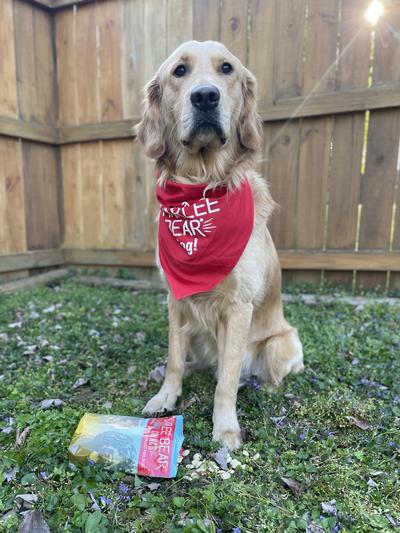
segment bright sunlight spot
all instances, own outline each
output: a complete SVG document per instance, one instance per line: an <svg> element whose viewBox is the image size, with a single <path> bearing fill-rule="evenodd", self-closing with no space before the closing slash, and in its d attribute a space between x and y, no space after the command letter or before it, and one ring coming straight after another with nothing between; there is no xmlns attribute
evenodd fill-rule
<svg viewBox="0 0 400 533"><path fill-rule="evenodd" d="M383 5L381 1L377 0L373 0L367 10L365 14L366 19L373 25L375 26L382 15L384 11Z"/></svg>

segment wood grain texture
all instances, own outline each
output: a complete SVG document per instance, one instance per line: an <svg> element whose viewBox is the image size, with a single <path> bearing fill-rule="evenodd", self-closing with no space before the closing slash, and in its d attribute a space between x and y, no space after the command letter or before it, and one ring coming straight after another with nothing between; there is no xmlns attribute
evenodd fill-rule
<svg viewBox="0 0 400 533"><path fill-rule="evenodd" d="M277 0L273 0L266 2L262 0L249 0L250 20L251 33L250 34L248 55L249 53L248 67L255 76L257 80L258 90L258 98L263 101L265 105L273 100L274 96L274 68L275 48L274 44L275 34L275 17ZM258 44L262 42L262 47Z"/></svg>
<svg viewBox="0 0 400 533"><path fill-rule="evenodd" d="M301 95L303 83L303 52L305 20L305 12L306 4L305 0L285 0L284 2L278 1L276 5L275 30L275 59L274 66L275 93L274 97L279 98Z"/></svg>
<svg viewBox="0 0 400 533"><path fill-rule="evenodd" d="M219 41L220 35L220 25L221 21L220 18L221 14L220 13L219 2L214 0L193 0L193 38L200 41L213 40Z"/></svg>
<svg viewBox="0 0 400 533"><path fill-rule="evenodd" d="M265 141L264 156L265 162L263 172L269 184L272 197L278 204L269 224L269 229L276 246L282 249L295 247L296 239L295 211L296 207L298 166L299 137L300 133L298 121L285 123L279 122L264 125L264 132Z"/></svg>
<svg viewBox="0 0 400 533"><path fill-rule="evenodd" d="M240 0L222 0L221 5L220 41L236 56L246 65L248 57L247 50L247 41L248 21L247 2Z"/></svg>
<svg viewBox="0 0 400 533"><path fill-rule="evenodd" d="M121 63L121 18L122 14L121 3L113 0L104 0L96 4L98 30L99 36L98 58L99 72L100 115L102 121L122 119Z"/></svg>
<svg viewBox="0 0 400 533"><path fill-rule="evenodd" d="M76 85L75 89L77 102L76 101L77 121L78 124L95 123L101 122L99 85L98 60L97 25L97 10L94 5L84 5L77 8L74 22L75 26L75 39L76 53L75 57L74 70ZM66 63L63 67L67 67Z"/></svg>
<svg viewBox="0 0 400 533"><path fill-rule="evenodd" d="M144 5L142 0L138 0L134 2L130 0L123 0L122 3L122 68L121 86L122 92L123 115L125 119L139 116L142 108L142 91L145 81L143 74L143 41L144 37L142 29L142 23L144 16Z"/></svg>
<svg viewBox="0 0 400 533"><path fill-rule="evenodd" d="M61 158L63 189L63 201L64 223L65 228L63 245L73 247L83 247L83 227L82 204L82 180L80 154L80 145L74 145L61 147Z"/></svg>
<svg viewBox="0 0 400 533"><path fill-rule="evenodd" d="M10 254L2 255L0 265L0 272L9 272L30 269L40 268L52 266L63 265L64 263L64 252L59 249L50 249L48 250L31 251L23 253Z"/></svg>
<svg viewBox="0 0 400 533"><path fill-rule="evenodd" d="M336 56L337 30L339 10L339 2L330 0L308 0L307 36L305 46L305 57L303 87L303 94L331 92L335 90L336 74Z"/></svg>
<svg viewBox="0 0 400 533"><path fill-rule="evenodd" d="M27 246L29 250L53 248L57 248L61 243L61 217L59 209L59 186L57 172L58 172L56 156L54 149L40 144L23 141L22 146L25 201L25 214L27 237Z"/></svg>
<svg viewBox="0 0 400 533"><path fill-rule="evenodd" d="M103 196L103 187L102 144L99 142L93 142L80 145L80 162L81 176L80 199L82 211L82 222L83 246L88 248L97 247L102 247L103 239L103 221L104 217Z"/></svg>
<svg viewBox="0 0 400 533"><path fill-rule="evenodd" d="M17 118L17 85L14 38L14 29L13 4L12 0L3 0L0 4L0 20L2 25L2 29L0 33L0 115Z"/></svg>
<svg viewBox="0 0 400 533"><path fill-rule="evenodd" d="M26 251L26 230L24 213L25 209L24 198L24 188L22 168L21 141L0 137L0 255L7 253Z"/></svg>
<svg viewBox="0 0 400 533"><path fill-rule="evenodd" d="M76 17L73 9L65 9L57 13L55 18L56 32L57 75L58 77L58 93L59 107L58 112L60 125L65 125L78 124L78 119L79 115L78 110L77 84L76 77L77 73L76 64Z"/></svg>
<svg viewBox="0 0 400 533"><path fill-rule="evenodd" d="M167 53L171 54L178 46L187 41L192 40L193 36L193 0L167 0L167 9L166 13L167 19Z"/></svg>

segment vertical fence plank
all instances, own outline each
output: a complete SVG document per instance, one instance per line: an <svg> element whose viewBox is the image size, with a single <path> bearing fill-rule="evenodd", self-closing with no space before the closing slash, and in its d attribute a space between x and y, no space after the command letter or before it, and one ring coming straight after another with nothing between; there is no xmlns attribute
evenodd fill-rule
<svg viewBox="0 0 400 533"><path fill-rule="evenodd" d="M34 39L33 6L20 0L14 0L15 37L17 70L18 100L19 116L24 120L29 121L34 120L36 116L35 103L36 105L36 85L35 58Z"/></svg>
<svg viewBox="0 0 400 533"><path fill-rule="evenodd" d="M122 86L123 118L136 117L140 115L142 107L142 89L145 82L143 75L143 41L144 37L143 32L144 8L143 2L139 0L133 2L130 0L123 0L122 7L122 23L123 21L121 40L122 38L122 76L121 80Z"/></svg>
<svg viewBox="0 0 400 533"><path fill-rule="evenodd" d="M87 248L101 248L103 241L103 221L104 211L103 204L102 173L102 162L101 144L97 142L81 143L80 149L81 185L82 225L83 223L83 246Z"/></svg>
<svg viewBox="0 0 400 533"><path fill-rule="evenodd" d="M167 53L170 54L180 45L184 42L193 39L193 4L192 0L167 0L167 26L168 30L167 37Z"/></svg>
<svg viewBox="0 0 400 533"><path fill-rule="evenodd" d="M276 5L275 32L275 41L274 46L275 52L275 66L274 70L275 90L275 98L281 98L293 96L297 96L302 94L303 75L303 54L305 15L306 0L286 0L284 1L278 1Z"/></svg>
<svg viewBox="0 0 400 533"><path fill-rule="evenodd" d="M64 246L81 248L83 245L83 226L81 202L82 194L81 195L82 177L80 169L80 144L74 144L61 147L61 158L63 187L64 225L65 223Z"/></svg>
<svg viewBox="0 0 400 533"><path fill-rule="evenodd" d="M296 196L297 190L299 135L299 126L297 121L285 122L277 122L266 124L264 128L265 136L265 143L264 156L266 160L264 166L265 176L270 186L270 190L273 198L279 205L272 216L269 227L275 246L279 249L294 249L296 244L295 225Z"/></svg>
<svg viewBox="0 0 400 533"><path fill-rule="evenodd" d="M99 57L100 99L101 121L117 120L122 118L122 101L121 78L121 43L120 39L121 31L121 23L122 7L121 3L113 0L105 0L97 3L97 19L99 35L99 47L98 51Z"/></svg>
<svg viewBox="0 0 400 533"><path fill-rule="evenodd" d="M17 89L16 68L15 57L14 34L14 30L13 7L12 0L3 0L0 4L0 20L2 25L2 29L0 33L0 115L16 117L17 113Z"/></svg>
<svg viewBox="0 0 400 533"><path fill-rule="evenodd" d="M335 88L336 74L336 53L338 14L339 1L335 0L308 0L308 33L305 48L305 53L306 61L304 67L304 73L303 94L333 92Z"/></svg>
<svg viewBox="0 0 400 533"><path fill-rule="evenodd" d="M370 116L369 135L367 149L367 163L363 186L361 224L360 229L360 250L367 248L389 250L392 217L397 169L398 141L400 134L400 109L392 110L372 110ZM398 34L398 29L400 25L400 0L395 0L386 5L384 15L375 28L375 45L373 67L373 82L374 86L399 83L400 79L400 40ZM378 286L385 288L387 277L386 273L361 272L357 274L357 286L371 288Z"/></svg>
<svg viewBox="0 0 400 533"><path fill-rule="evenodd" d="M274 74L273 76L275 47L274 48L275 30L275 13L277 0L271 0L267 1L259 0L249 0L250 18L250 24L251 32L249 42L249 68L256 77L258 86L258 100L262 102L263 107L272 102L274 97ZM263 43L262 47L259 43Z"/></svg>
<svg viewBox="0 0 400 533"><path fill-rule="evenodd" d="M124 144L121 142L110 141L102 143L102 148L103 198L103 207L104 211L103 224L103 240L102 247L107 248L116 249L124 247L124 188L125 184L124 167Z"/></svg>
<svg viewBox="0 0 400 533"><path fill-rule="evenodd" d="M358 205L360 198L361 174L361 166L364 136L365 113L353 113L335 116L334 121L331 169L329 180L329 203L326 245L327 250L332 249L355 250L356 241ZM365 8L365 0L355 0L351 2L342 2L339 33L340 35L337 84L337 90L346 90L368 86L371 40L371 28L364 18ZM353 271L337 272L327 271L324 276L331 284L351 287L353 282Z"/></svg>
<svg viewBox="0 0 400 533"><path fill-rule="evenodd" d="M76 58L77 54L76 45L76 19L73 7L68 9L64 9L56 13L56 42L57 64L58 92L59 110L58 108L59 121L61 125L78 124L78 108L77 89L76 85L77 65Z"/></svg>
<svg viewBox="0 0 400 533"><path fill-rule="evenodd" d="M26 223L27 233L27 245L29 250L52 248L57 248L61 242L59 203L56 154L53 148L24 140L22 144Z"/></svg>
<svg viewBox="0 0 400 533"><path fill-rule="evenodd" d="M214 40L218 41L220 33L220 14L219 1L213 0L193 0L193 38L199 41Z"/></svg>
<svg viewBox="0 0 400 533"><path fill-rule="evenodd" d="M79 124L88 123L95 123L100 121L100 113L98 69L98 62L97 58L98 54L97 37L97 11L94 6L89 4L81 6L76 10L75 25L75 40L76 51L75 64L74 68L76 79L77 108Z"/></svg>
<svg viewBox="0 0 400 533"><path fill-rule="evenodd" d="M220 40L231 52L241 60L243 64L247 64L247 36L248 22L247 1L243 0L222 0L221 9L221 27Z"/></svg>
<svg viewBox="0 0 400 533"><path fill-rule="evenodd" d="M38 120L47 124L54 124L56 116L56 106L55 95L56 81L55 60L53 48L52 23L52 15L41 9L35 9L33 14L34 34L34 43L30 44L34 47L36 91L35 108L35 114Z"/></svg>
<svg viewBox="0 0 400 533"><path fill-rule="evenodd" d="M4 137L0 137L0 254L21 252L26 251L26 231L24 211L25 211L24 198L24 188L22 174L21 141Z"/></svg>

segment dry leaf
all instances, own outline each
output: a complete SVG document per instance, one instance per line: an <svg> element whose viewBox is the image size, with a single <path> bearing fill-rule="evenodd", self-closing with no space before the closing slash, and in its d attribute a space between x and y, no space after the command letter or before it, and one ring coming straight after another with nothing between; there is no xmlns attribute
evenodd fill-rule
<svg viewBox="0 0 400 533"><path fill-rule="evenodd" d="M336 500L334 499L333 499L328 502L325 502L321 503L321 507L323 512L330 515L335 516L337 516Z"/></svg>
<svg viewBox="0 0 400 533"><path fill-rule="evenodd" d="M303 493L303 489L298 481L295 480L289 477L281 477L280 479L282 480L286 487L290 489L294 496L298 497L302 495Z"/></svg>
<svg viewBox="0 0 400 533"><path fill-rule="evenodd" d="M181 401L179 409L182 411L190 407L194 404L200 402L200 400L197 394L193 393L189 396L189 397Z"/></svg>
<svg viewBox="0 0 400 533"><path fill-rule="evenodd" d="M35 503L39 500L36 494L20 494L15 497L15 501L18 512L21 512L25 510L30 509L33 505Z"/></svg>
<svg viewBox="0 0 400 533"><path fill-rule="evenodd" d="M161 383L164 379L165 375L166 367L164 364L156 367L149 373L148 379L150 379L156 381L157 383Z"/></svg>
<svg viewBox="0 0 400 533"><path fill-rule="evenodd" d="M64 403L62 400L58 399L44 399L40 404L40 408L43 409L48 409L53 406L55 407L59 407L60 406Z"/></svg>
<svg viewBox="0 0 400 533"><path fill-rule="evenodd" d="M213 454L213 457L216 462L222 469L227 470L228 468L227 464L229 455L229 452L227 447L223 447L216 451L218 452Z"/></svg>
<svg viewBox="0 0 400 533"><path fill-rule="evenodd" d="M37 345L30 345L28 346L27 346L23 353L23 355L28 356L32 355L37 351L38 347Z"/></svg>
<svg viewBox="0 0 400 533"><path fill-rule="evenodd" d="M20 450L23 446L28 435L31 429L28 425L21 433L18 429L17 432L15 446L16 451Z"/></svg>
<svg viewBox="0 0 400 533"><path fill-rule="evenodd" d="M157 490L160 486L160 484L155 482L153 482L146 485L146 487L151 491L153 491Z"/></svg>
<svg viewBox="0 0 400 533"><path fill-rule="evenodd" d="M24 519L19 528L18 533L50 533L50 530L41 512L37 510L30 512L26 514Z"/></svg>
<svg viewBox="0 0 400 533"><path fill-rule="evenodd" d="M72 389L75 389L80 387L88 383L88 380L86 378L80 377L82 378L78 378L72 386Z"/></svg>
<svg viewBox="0 0 400 533"><path fill-rule="evenodd" d="M369 423L365 420L361 419L351 416L346 416L345 418L354 425L363 430L367 430L371 428L370 427Z"/></svg>

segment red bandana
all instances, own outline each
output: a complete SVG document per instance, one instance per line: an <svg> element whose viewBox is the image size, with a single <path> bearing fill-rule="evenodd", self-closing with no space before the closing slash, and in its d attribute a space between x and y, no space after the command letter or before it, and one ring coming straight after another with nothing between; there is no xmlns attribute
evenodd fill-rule
<svg viewBox="0 0 400 533"><path fill-rule="evenodd" d="M225 186L205 191L207 186L202 184L179 184L168 180L163 187L157 185L157 198L161 205L158 236L160 263L165 273L174 296L178 300L191 295L211 290L229 274L238 262L248 242L253 228L254 214L254 202L251 186L246 178L239 188L229 192Z"/></svg>

